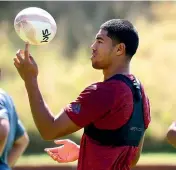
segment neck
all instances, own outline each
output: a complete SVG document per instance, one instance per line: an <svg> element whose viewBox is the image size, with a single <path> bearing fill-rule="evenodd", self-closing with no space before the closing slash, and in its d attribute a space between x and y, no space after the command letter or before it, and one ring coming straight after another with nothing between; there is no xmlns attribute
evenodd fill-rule
<svg viewBox="0 0 176 170"><path fill-rule="evenodd" d="M117 74L122 74L127 75L125 74L130 74L130 63L127 63L127 64L119 66L110 67L106 69L103 70L104 80L106 80L113 76Z"/></svg>

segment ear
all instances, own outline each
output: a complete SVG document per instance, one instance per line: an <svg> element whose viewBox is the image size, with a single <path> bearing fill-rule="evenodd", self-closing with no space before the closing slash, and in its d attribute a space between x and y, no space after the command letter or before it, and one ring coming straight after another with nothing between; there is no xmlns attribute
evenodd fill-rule
<svg viewBox="0 0 176 170"><path fill-rule="evenodd" d="M125 54L125 52L126 48L124 43L120 43L116 45L116 53L118 56L121 55Z"/></svg>

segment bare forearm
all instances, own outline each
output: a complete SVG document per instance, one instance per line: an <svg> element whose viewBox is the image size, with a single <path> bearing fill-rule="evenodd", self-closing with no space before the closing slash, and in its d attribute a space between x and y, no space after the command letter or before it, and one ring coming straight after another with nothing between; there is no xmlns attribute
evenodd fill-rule
<svg viewBox="0 0 176 170"><path fill-rule="evenodd" d="M0 137L0 157L2 154L7 140L7 138L5 139L1 139Z"/></svg>
<svg viewBox="0 0 176 170"><path fill-rule="evenodd" d="M39 89L38 84L36 79L31 80L33 81L26 81L25 84L27 91L30 105L33 118L36 125L42 137L45 138L45 135L47 135L51 132L49 132L50 128L52 125L54 121L54 117L50 111L47 107L43 99Z"/></svg>
<svg viewBox="0 0 176 170"><path fill-rule="evenodd" d="M19 158L24 152L27 146L27 144L25 145L14 145L10 152L8 156L8 165L11 167L13 167Z"/></svg>

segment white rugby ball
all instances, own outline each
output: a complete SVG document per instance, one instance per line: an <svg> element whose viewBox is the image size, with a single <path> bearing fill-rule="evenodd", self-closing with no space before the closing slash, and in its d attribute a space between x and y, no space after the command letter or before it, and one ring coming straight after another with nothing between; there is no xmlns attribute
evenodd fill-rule
<svg viewBox="0 0 176 170"><path fill-rule="evenodd" d="M48 43L55 37L57 29L57 26L55 21L53 17L46 11L40 8L36 7L28 7L30 8L26 8L19 12L15 18L14 23L14 27L17 34L22 40L29 43L29 44L36 45L43 45Z"/></svg>

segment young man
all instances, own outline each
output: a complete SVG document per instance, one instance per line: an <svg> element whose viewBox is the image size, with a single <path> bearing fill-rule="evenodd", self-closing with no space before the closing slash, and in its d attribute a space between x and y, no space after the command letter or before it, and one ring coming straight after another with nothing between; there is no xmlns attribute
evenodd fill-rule
<svg viewBox="0 0 176 170"><path fill-rule="evenodd" d="M83 90L80 94L77 99L69 104L61 111L57 117L54 117L52 113L44 101L40 92L37 79L38 73L38 69L37 65L29 52L29 46L27 43L24 51L19 49L14 60L14 64L23 80L28 94L31 109L34 121L42 137L46 140L52 140L70 134L84 127L84 133L82 137L80 148L74 143L68 140L57 142L65 145L54 150L47 149L48 153L56 160L59 162L68 162L78 159L78 170L87 170L91 169L102 170L128 170L138 162L144 139L144 135L145 131L148 127L150 120L150 111L149 102L142 85L139 82L130 72L130 62L138 47L139 39L137 31L129 21L120 19L113 19L102 24L99 31L96 36L95 41L91 46L92 52L91 60L93 68L103 70L104 81L93 84ZM24 57L22 56L24 52Z"/></svg>
<svg viewBox="0 0 176 170"><path fill-rule="evenodd" d="M0 169L3 170L11 170L11 169L19 158L24 152L28 145L29 141L29 139L24 127L19 119L15 109L15 107L12 99L4 90L0 89Z"/></svg>

